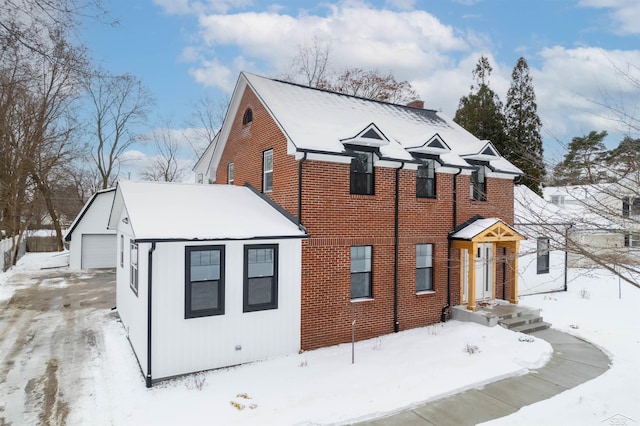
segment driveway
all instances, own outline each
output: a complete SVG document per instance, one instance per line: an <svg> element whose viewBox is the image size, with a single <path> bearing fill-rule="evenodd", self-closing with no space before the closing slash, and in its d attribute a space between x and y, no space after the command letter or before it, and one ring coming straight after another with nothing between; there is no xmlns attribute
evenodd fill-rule
<svg viewBox="0 0 640 426"><path fill-rule="evenodd" d="M95 370L88 367L93 363L98 363L104 348L104 341L101 329L95 324L102 324L105 316L117 315L110 310L115 306L115 270L101 270L70 272L66 270L29 271L27 275L19 274L12 276L6 284L17 288L11 300L0 302L0 396L0 426L29 424L48 425L65 424L70 409L80 392L96 398L101 398L101 389L95 389Z"/></svg>

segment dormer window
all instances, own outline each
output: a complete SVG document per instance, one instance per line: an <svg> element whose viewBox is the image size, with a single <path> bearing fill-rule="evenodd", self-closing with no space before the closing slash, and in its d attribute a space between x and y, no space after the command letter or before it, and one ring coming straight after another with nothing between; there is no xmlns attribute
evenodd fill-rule
<svg viewBox="0 0 640 426"><path fill-rule="evenodd" d="M374 159L374 154L372 151L354 150L354 156L351 161L350 174L350 194L373 195L374 193L374 167L373 163Z"/></svg>
<svg viewBox="0 0 640 426"><path fill-rule="evenodd" d="M244 114L243 119L243 126L246 126L250 124L253 120L253 114L251 109L249 108L247 108Z"/></svg>
<svg viewBox="0 0 640 426"><path fill-rule="evenodd" d="M421 198L436 198L435 166L435 160L429 159L423 160L423 164L418 166L416 173L416 197Z"/></svg>
<svg viewBox="0 0 640 426"><path fill-rule="evenodd" d="M486 177L485 166L480 165L472 172L471 177L470 194L472 200L481 201L486 201L486 194L487 190L486 183Z"/></svg>

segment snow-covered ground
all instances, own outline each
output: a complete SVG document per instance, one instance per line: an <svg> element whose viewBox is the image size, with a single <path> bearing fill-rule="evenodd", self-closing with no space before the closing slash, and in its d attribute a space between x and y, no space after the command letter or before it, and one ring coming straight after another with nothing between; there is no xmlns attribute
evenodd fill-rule
<svg viewBox="0 0 640 426"><path fill-rule="evenodd" d="M74 386L67 420L67 424L172 424L195 423L218 424L325 424L346 423L394 412L508 376L522 374L545 363L552 348L544 341L520 341L521 335L496 327L492 328L454 321L355 343L355 364L351 364L351 345L347 344L185 377L157 384L151 389L146 389L135 357L126 339L125 330L109 311L95 316L95 330L103 336L104 350L83 367L82 377L92 377L91 383L82 380ZM568 292L525 297L520 303L543 308L544 319L557 328L586 339L603 349L613 360L611 369L598 378L542 402L529 406L510 416L488 423L537 425L570 424L619 424L610 421L629 419L627 424L640 423L640 336L637 308L640 304L640 290L622 283L622 298L618 299L618 280L605 273L582 275L582 271L574 270ZM27 254L17 267L21 272L60 262L60 254L37 255ZM9 285L8 276L17 273L13 270L0 276L0 302L8 300L18 284Z"/></svg>

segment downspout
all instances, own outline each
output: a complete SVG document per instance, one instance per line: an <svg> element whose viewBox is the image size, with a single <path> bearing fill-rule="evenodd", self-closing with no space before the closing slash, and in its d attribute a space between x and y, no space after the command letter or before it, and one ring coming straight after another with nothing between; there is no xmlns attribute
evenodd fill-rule
<svg viewBox="0 0 640 426"><path fill-rule="evenodd" d="M302 225L302 179L303 175L302 170L303 163L307 157L307 152L304 152L302 157L298 164L298 226Z"/></svg>
<svg viewBox="0 0 640 426"><path fill-rule="evenodd" d="M399 332L398 306L399 280L399 202L399 177L400 171L404 166L406 162L401 162L401 164L395 171L395 196L394 239L394 317L394 332Z"/></svg>
<svg viewBox="0 0 640 426"><path fill-rule="evenodd" d="M152 294L152 277L153 255L156 247L156 243L152 241L151 247L148 253L148 283L147 320L147 366L146 385L147 389L152 387L152 374L151 370L152 366Z"/></svg>
<svg viewBox="0 0 640 426"><path fill-rule="evenodd" d="M452 248L452 242L450 238L448 241L447 254L447 304L442 308L441 317L441 322L445 322L447 320L448 314L451 304L451 274L452 262L451 258ZM459 168L457 173L453 174L453 179L452 194L453 198L452 203L452 213L453 229L457 228L457 176L461 174L463 168Z"/></svg>

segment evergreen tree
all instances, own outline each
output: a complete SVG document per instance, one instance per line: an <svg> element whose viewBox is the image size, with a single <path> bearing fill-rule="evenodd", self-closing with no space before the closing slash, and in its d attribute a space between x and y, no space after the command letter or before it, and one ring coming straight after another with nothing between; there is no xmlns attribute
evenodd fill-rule
<svg viewBox="0 0 640 426"><path fill-rule="evenodd" d="M604 164L607 154L603 141L607 135L606 131L597 132L592 130L588 135L580 137L574 137L569 145L569 150L562 161L554 168L552 184L561 186L572 185L578 185L599 183L607 180Z"/></svg>
<svg viewBox="0 0 640 426"><path fill-rule="evenodd" d="M606 160L610 173L613 175L614 179L619 179L626 176L631 173L636 173L640 172L640 139L633 139L629 137L625 137L617 147L608 152Z"/></svg>
<svg viewBox="0 0 640 426"><path fill-rule="evenodd" d="M536 98L527 62L522 56L513 69L511 86L508 90L504 114L506 122L507 148L502 154L525 173L520 182L541 195L541 186L546 174L543 158L543 146L540 131L542 124L537 112Z"/></svg>
<svg viewBox="0 0 640 426"><path fill-rule="evenodd" d="M472 74L475 82L471 87L471 93L460 99L458 108L453 120L481 140L490 140L501 154L505 155L508 151L505 129L505 118L502 112L502 104L497 95L489 86L489 79L492 69L486 56L481 56Z"/></svg>

